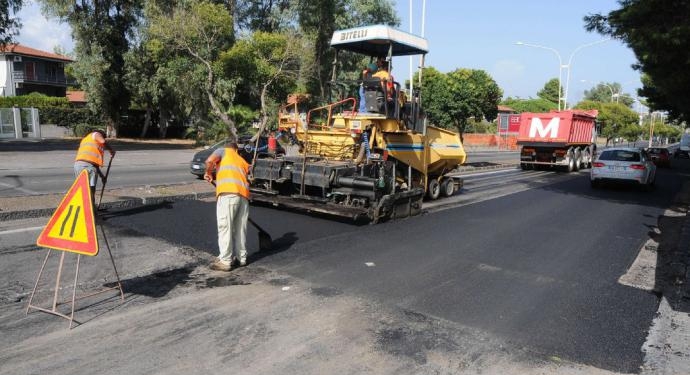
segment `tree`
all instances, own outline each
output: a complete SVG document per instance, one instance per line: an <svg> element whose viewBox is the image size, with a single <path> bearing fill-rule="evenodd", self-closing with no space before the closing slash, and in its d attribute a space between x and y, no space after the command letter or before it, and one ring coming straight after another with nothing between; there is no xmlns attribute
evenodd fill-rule
<svg viewBox="0 0 690 375"><path fill-rule="evenodd" d="M639 96L646 97L651 110L667 110L671 117L683 120L690 120L690 47L690 25L687 20L690 19L690 1L638 0L621 0L619 9L610 12L606 15L598 14L590 14L584 18L586 29L624 41L634 52L639 62L632 67L643 72L643 87L638 92Z"/></svg>
<svg viewBox="0 0 690 375"><path fill-rule="evenodd" d="M259 31L271 33L284 31L292 23L295 18L294 4L294 0L256 0L252 1L241 1L237 2L233 13L238 30Z"/></svg>
<svg viewBox="0 0 690 375"><path fill-rule="evenodd" d="M326 82L330 81L331 68L330 64L334 59L334 54L330 46L330 40L335 30L367 25L382 24L397 26L400 22L394 10L393 3L389 0L332 0L310 1L303 0L298 2L299 25L305 36L312 41L314 48L312 60L314 67L313 74L307 82L309 91L322 97L326 94ZM344 55L342 69L354 71L357 59L348 59Z"/></svg>
<svg viewBox="0 0 690 375"><path fill-rule="evenodd" d="M243 80L251 85L250 91L258 100L260 104L260 126L257 136L265 129L270 115L269 107L271 103L280 102L290 92L294 91L300 70L300 57L306 53L300 38L295 33L278 33L254 32L251 36L241 39L228 51L221 55L220 61L227 75L241 84Z"/></svg>
<svg viewBox="0 0 690 375"><path fill-rule="evenodd" d="M610 83L603 82L598 84L589 90L585 90L583 100L589 100L603 102L616 102L621 103L631 108L635 100L629 95L622 93L622 88L621 84L616 82Z"/></svg>
<svg viewBox="0 0 690 375"><path fill-rule="evenodd" d="M458 69L447 74L440 73L435 69L430 67L425 69L422 84L422 102L426 113L430 121L437 126L444 128L455 128L462 136L470 119L479 120L483 119L492 120L497 116L497 106L503 93L494 80L484 70L464 69Z"/></svg>
<svg viewBox="0 0 690 375"><path fill-rule="evenodd" d="M120 118L129 108L130 95L125 85L124 53L130 48L128 39L137 23L141 7L140 0L83 0L78 2L71 0L40 0L47 14L69 23L72 29L75 40L76 61L72 64L75 76L87 93L89 98L88 105L92 112L99 113L105 122L112 137L116 137Z"/></svg>
<svg viewBox="0 0 690 375"><path fill-rule="evenodd" d="M557 104L557 108L560 98L562 97L563 91L557 78L554 78L546 82L544 86L537 94L538 97L549 101Z"/></svg>
<svg viewBox="0 0 690 375"><path fill-rule="evenodd" d="M523 99L507 97L501 104L508 106L520 113L525 112L530 112L534 113L547 112L557 109L557 104L549 100L539 98L537 99Z"/></svg>
<svg viewBox="0 0 690 375"><path fill-rule="evenodd" d="M197 64L192 67L192 71L203 72L205 76L203 80L203 91L214 115L227 126L231 137L237 139L237 130L235 122L228 114L234 100L236 81L227 79L220 74L221 67L218 62L219 55L234 44L234 37L232 17L226 7L205 1L189 3L185 2L174 8L169 13L162 10L156 12L152 10L149 31L152 37L157 39L166 47L189 58Z"/></svg>
<svg viewBox="0 0 690 375"><path fill-rule="evenodd" d="M12 16L17 15L23 4L23 0L0 0L0 46L2 46L13 41L14 36L18 35L18 30L21 26L20 20Z"/></svg>
<svg viewBox="0 0 690 375"><path fill-rule="evenodd" d="M638 115L628 107L622 104L613 102L604 103L593 101L582 101L574 108L585 110L595 109L599 112L597 118L597 122L600 128L599 135L606 137L606 146L612 138L623 136L623 130L629 126L638 126Z"/></svg>

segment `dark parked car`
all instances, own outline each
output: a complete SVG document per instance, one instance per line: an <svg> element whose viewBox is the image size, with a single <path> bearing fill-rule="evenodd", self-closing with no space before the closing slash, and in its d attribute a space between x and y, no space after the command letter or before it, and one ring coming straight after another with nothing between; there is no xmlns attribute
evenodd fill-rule
<svg viewBox="0 0 690 375"><path fill-rule="evenodd" d="M224 146L225 142L224 140L196 153L193 157L190 163L190 172L199 178L203 178L205 171L205 160L218 148ZM239 137L238 144L238 153L250 164L254 155L255 142L251 142L252 135L244 135ZM260 137L257 152L257 157L267 155L268 148L267 146L268 142L266 136ZM278 144L277 154L283 153L284 151L282 147Z"/></svg>
<svg viewBox="0 0 690 375"><path fill-rule="evenodd" d="M670 168L670 153L667 148L657 147L647 148L647 151L653 162L653 163L659 167L663 167Z"/></svg>

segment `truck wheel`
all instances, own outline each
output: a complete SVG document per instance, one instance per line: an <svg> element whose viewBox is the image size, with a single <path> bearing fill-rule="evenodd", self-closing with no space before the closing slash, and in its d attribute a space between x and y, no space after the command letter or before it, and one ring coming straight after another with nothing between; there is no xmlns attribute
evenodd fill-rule
<svg viewBox="0 0 690 375"><path fill-rule="evenodd" d="M438 199L441 191L440 182L436 179L430 179L427 190L427 196L430 200L434 200Z"/></svg>
<svg viewBox="0 0 690 375"><path fill-rule="evenodd" d="M572 154L570 154L569 161L567 168L567 172L569 173L574 171L575 169L575 161Z"/></svg>
<svg viewBox="0 0 690 375"><path fill-rule="evenodd" d="M522 170L526 170L530 169L528 165L524 163L520 163L520 167Z"/></svg>
<svg viewBox="0 0 690 375"><path fill-rule="evenodd" d="M446 178L442 180L440 188L441 195L445 197L449 197L453 195L455 192L455 184L452 178Z"/></svg>

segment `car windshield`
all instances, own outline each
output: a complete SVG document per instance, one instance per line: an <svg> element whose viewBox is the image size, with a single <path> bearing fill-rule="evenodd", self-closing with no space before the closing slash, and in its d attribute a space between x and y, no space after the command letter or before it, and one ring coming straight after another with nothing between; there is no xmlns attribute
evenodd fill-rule
<svg viewBox="0 0 690 375"><path fill-rule="evenodd" d="M656 148L652 148L647 151L651 154L663 154L667 153L667 150L665 149Z"/></svg>
<svg viewBox="0 0 690 375"><path fill-rule="evenodd" d="M605 150L600 154L599 160L621 161L630 162L639 162L641 159L640 153L638 152L627 150Z"/></svg>

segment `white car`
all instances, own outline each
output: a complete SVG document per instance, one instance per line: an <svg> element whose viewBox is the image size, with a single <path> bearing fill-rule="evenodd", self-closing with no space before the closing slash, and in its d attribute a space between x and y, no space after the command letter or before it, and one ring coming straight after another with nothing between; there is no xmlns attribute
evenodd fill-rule
<svg viewBox="0 0 690 375"><path fill-rule="evenodd" d="M636 148L610 148L602 151L592 164L590 175L591 187L598 187L601 183L606 182L632 183L643 187L650 191L654 184L656 175L656 167L652 161L651 157L642 149Z"/></svg>

